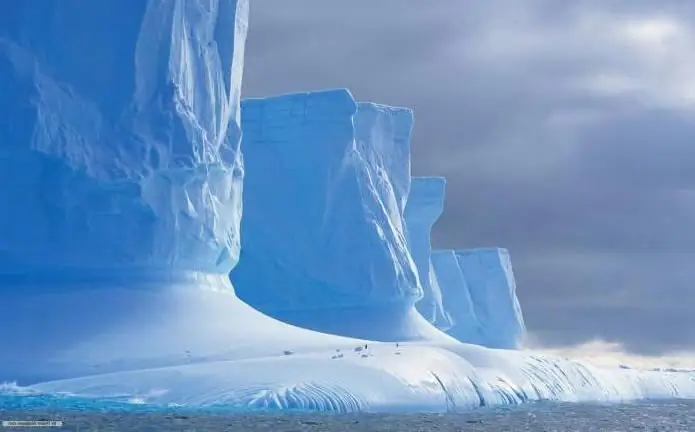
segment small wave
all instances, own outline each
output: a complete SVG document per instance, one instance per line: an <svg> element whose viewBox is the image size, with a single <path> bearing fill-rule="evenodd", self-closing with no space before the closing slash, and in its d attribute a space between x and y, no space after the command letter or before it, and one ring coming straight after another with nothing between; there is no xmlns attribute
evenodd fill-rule
<svg viewBox="0 0 695 432"><path fill-rule="evenodd" d="M28 387L24 387L20 386L15 382L0 382L0 397L10 395L24 395L37 394L38 392L34 389Z"/></svg>
<svg viewBox="0 0 695 432"><path fill-rule="evenodd" d="M175 412L200 413L240 413L305 412L309 411L330 412L358 412L362 410L362 402L349 392L343 389L309 383L279 388L249 389L243 392L229 394L225 397L188 404L159 404L147 402L154 395L123 395L108 397L94 397L64 393L42 393L33 389L19 386L15 383L2 383L0 387L0 410L18 410L27 411L48 409L68 412L72 411L104 413L109 412L137 412L158 413ZM155 393L166 392L162 390Z"/></svg>

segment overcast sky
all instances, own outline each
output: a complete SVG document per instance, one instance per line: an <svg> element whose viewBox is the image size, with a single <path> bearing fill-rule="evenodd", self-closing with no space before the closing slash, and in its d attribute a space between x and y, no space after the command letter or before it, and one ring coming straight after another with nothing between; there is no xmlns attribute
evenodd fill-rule
<svg viewBox="0 0 695 432"><path fill-rule="evenodd" d="M695 348L695 140L695 2L662 0L587 1L527 0L410 0L253 0L244 79L245 97L348 86L358 99L414 108L413 175L440 175L448 177L447 207L434 232L435 248L502 246L510 248L526 320L534 339L548 346L578 344L595 339L616 342L635 353L658 354Z"/></svg>

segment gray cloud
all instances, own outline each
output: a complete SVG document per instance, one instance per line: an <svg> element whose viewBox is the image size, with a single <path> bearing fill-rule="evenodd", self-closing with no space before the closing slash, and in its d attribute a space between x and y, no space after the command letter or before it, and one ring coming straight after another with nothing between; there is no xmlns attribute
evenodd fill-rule
<svg viewBox="0 0 695 432"><path fill-rule="evenodd" d="M358 99L411 107L416 115L413 143L413 170L416 175L445 175L449 180L446 211L434 230L436 247L508 246L513 256L521 298L530 330L544 343L558 345L583 342L597 337L622 343L635 352L651 353L695 347L695 314L690 312L695 296L695 272L689 265L695 252L695 230L688 228L695 215L695 170L689 169L695 155L695 57L690 52L695 41L695 27L684 19L695 16L695 3L679 1L593 0L566 2L535 0L517 4L499 0L481 2L470 0L405 4L399 0L354 0L348 3L319 0L254 0L243 89L246 97L334 87L349 87Z"/></svg>

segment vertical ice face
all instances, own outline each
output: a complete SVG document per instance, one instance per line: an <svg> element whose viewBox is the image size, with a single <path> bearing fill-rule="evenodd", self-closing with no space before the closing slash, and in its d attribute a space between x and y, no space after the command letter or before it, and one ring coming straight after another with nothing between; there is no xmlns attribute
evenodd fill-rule
<svg viewBox="0 0 695 432"><path fill-rule="evenodd" d="M413 118L410 110L355 102L347 89L321 92L296 94L242 102L243 147L246 167L244 211L241 260L230 276L240 298L265 313L291 321L283 312L355 308L392 304L412 305L422 294L404 234L403 213L410 186L410 155L409 140Z"/></svg>
<svg viewBox="0 0 695 432"><path fill-rule="evenodd" d="M11 2L0 7L0 176L4 185L0 190L0 273L79 268L82 272L107 268L179 269L227 273L238 258L241 187L243 171L239 147L239 98L248 15L248 0L47 0Z"/></svg>
<svg viewBox="0 0 695 432"><path fill-rule="evenodd" d="M431 257L432 266L435 272L445 311L450 320L450 327L445 330L461 342L485 345L484 330L476 314L474 304L465 278L462 272L456 255L453 250L433 250Z"/></svg>
<svg viewBox="0 0 695 432"><path fill-rule="evenodd" d="M411 187L405 210L405 218L409 248L417 268L419 279L423 289L423 297L416 305L417 309L426 319L440 328L445 329L451 325L450 319L445 310L442 301L442 296L437 279L437 274L432 270L431 253L431 231L434 224L441 215L444 205L446 180L442 177L414 177L411 182Z"/></svg>
<svg viewBox="0 0 695 432"><path fill-rule="evenodd" d="M515 281L508 250L500 248L461 250L455 251L456 256L472 301L475 315L482 328L482 339L481 344L494 348L517 348L525 337L526 331L523 317L516 293ZM455 326L451 334L455 337L460 338ZM453 312L454 318L458 320L458 314ZM452 305L449 309L458 307L458 305ZM462 333L461 338L465 339L466 335Z"/></svg>

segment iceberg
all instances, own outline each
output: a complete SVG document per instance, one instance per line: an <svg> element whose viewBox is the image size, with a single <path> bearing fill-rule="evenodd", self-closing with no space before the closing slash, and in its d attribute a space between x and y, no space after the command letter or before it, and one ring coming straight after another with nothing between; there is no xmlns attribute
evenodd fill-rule
<svg viewBox="0 0 695 432"><path fill-rule="evenodd" d="M431 244L431 231L434 224L440 216L444 208L446 180L442 177L414 177L411 182L411 188L405 210L405 219L410 252L416 265L419 279L423 289L423 296L415 306L422 316L438 328L446 330L453 325L451 318L445 309L436 271L433 267Z"/></svg>
<svg viewBox="0 0 695 432"><path fill-rule="evenodd" d="M467 289L471 299L476 320L480 324L481 344L493 348L518 348L527 335L522 312L516 293L516 285L508 250L501 248L489 248L485 249L456 250L455 254L466 284L451 287L451 289ZM465 325L458 328L453 328L448 332L460 340L466 340ZM462 315L466 316L469 312L470 308L465 305L467 298L460 302Z"/></svg>
<svg viewBox="0 0 695 432"><path fill-rule="evenodd" d="M442 299L446 299L443 308L445 308L450 321L450 326L445 330L451 335L461 342L487 346L489 342L485 340L485 325L478 319L471 294L455 253L453 250L432 250L431 260L436 276Z"/></svg>
<svg viewBox="0 0 695 432"><path fill-rule="evenodd" d="M455 250L432 250L431 260L437 279L445 312L450 318L451 325L444 330L459 341L493 348L518 349L527 336L523 315L516 293L516 286L508 250L500 248L487 249Z"/></svg>
<svg viewBox="0 0 695 432"><path fill-rule="evenodd" d="M431 251L431 229L444 209L446 180L441 177L414 177L411 181L411 187L405 210L406 229L410 253L413 257L424 294L416 305L418 311L427 321L462 342L472 343L492 348L516 349L524 339L526 331L523 317L516 293L516 286L508 251L500 248L448 251Z"/></svg>
<svg viewBox="0 0 695 432"><path fill-rule="evenodd" d="M230 275L239 298L263 313L284 322L320 332L385 341L413 340L431 337L447 338L423 321L412 306L423 295L416 268L408 248L403 218L410 185L410 135L413 119L411 110L368 103L357 103L348 90L329 90L242 101L243 146L246 168L244 210L240 261ZM282 181L269 180L268 172Z"/></svg>
<svg viewBox="0 0 695 432"><path fill-rule="evenodd" d="M241 137L239 103L249 3L241 0L145 1L132 4L119 1L50 0L38 5L26 2L1 7L0 28L0 114L5 120L0 125L0 174L5 185L0 192L0 304L8 306L2 317L4 332L0 333L0 346L11 347L0 356L0 379L27 380L111 370L184 359L184 351L226 339L220 324L201 321L198 308L214 313L211 297L232 295L226 275L238 261L243 167L239 146ZM222 287L218 294L209 294L209 287ZM128 346L144 347L136 353ZM185 287L201 288L197 294Z"/></svg>
<svg viewBox="0 0 695 432"><path fill-rule="evenodd" d="M647 398L695 398L695 373L595 367L584 363L522 350L491 349L458 341L435 328L413 306L425 294L408 239L429 250L424 231L409 230L403 222L411 187L409 137L413 117L410 110L356 102L346 89L239 102L249 0L101 0L47 0L41 3L17 2L0 5L0 175L6 187L0 189L0 383L0 399L43 394L167 404L273 410L439 412L537 400L588 401L622 401ZM503 345L522 333L507 255L499 250L454 254L456 265L439 263L439 252L429 257L443 291L444 308L463 324L474 311L484 340L490 336L488 327L505 330ZM465 277L471 302L450 308L446 303L462 285L455 278Z"/></svg>

